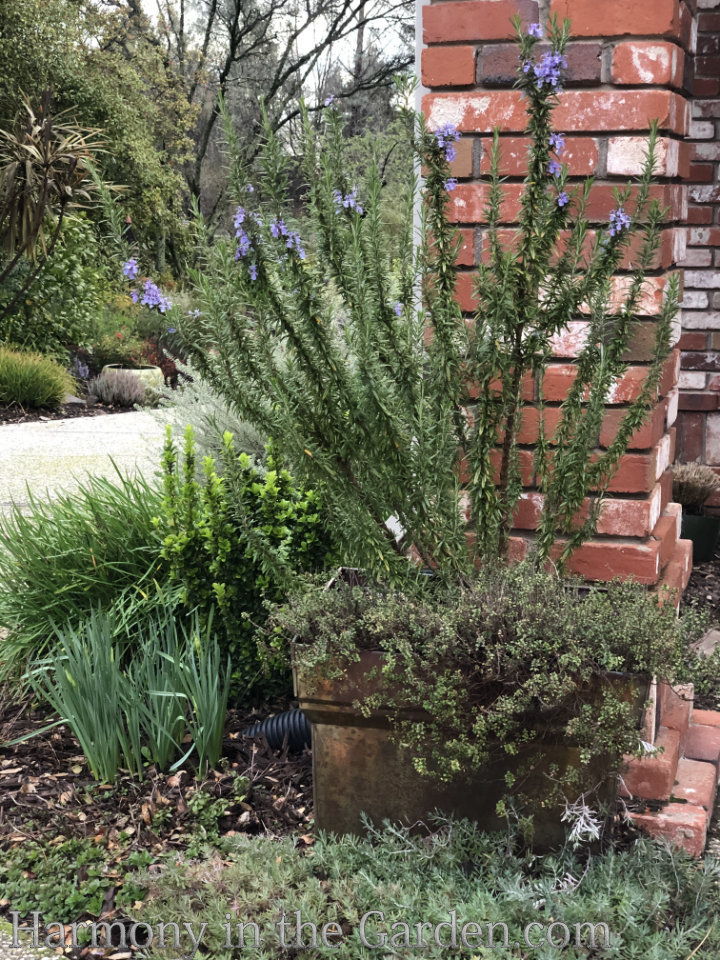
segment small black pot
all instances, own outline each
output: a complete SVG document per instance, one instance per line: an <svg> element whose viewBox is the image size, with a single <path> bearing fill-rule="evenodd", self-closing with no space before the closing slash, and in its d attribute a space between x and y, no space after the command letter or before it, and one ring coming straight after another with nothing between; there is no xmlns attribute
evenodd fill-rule
<svg viewBox="0 0 720 960"><path fill-rule="evenodd" d="M714 557L720 533L720 517L688 514L683 511L682 520L681 537L693 541L693 564L711 561Z"/></svg>

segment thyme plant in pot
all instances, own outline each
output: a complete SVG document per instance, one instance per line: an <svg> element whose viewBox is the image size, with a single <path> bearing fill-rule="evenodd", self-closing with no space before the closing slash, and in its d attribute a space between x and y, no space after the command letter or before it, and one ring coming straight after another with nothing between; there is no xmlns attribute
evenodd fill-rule
<svg viewBox="0 0 720 960"><path fill-rule="evenodd" d="M710 497L720 489L720 477L710 467L695 463L678 465L673 472L673 500L683 507L681 536L693 541L693 563L706 562L714 558L720 532L720 516L713 516L705 514L705 506Z"/></svg>
<svg viewBox="0 0 720 960"><path fill-rule="evenodd" d="M314 724L313 751L316 817L326 830L360 832L363 814L378 823L387 818L416 822L436 808L498 827L511 802L517 811L533 809L536 844L559 840L564 801L584 796L593 807L612 800L623 756L639 749L638 729L651 676L674 677L680 675L694 620L678 620L674 609L636 584L615 582L603 590L588 591L578 582L565 582L525 561L516 565L486 566L471 583L460 586L428 582L424 589L400 591L364 586L346 573L328 590L318 586L277 611L272 622L287 636L295 636L294 667L300 705Z"/></svg>
<svg viewBox="0 0 720 960"><path fill-rule="evenodd" d="M590 243L587 209L592 181L572 189L561 161L565 138L551 126L569 38L569 24L548 23L549 51L538 53L539 24L524 30L518 18L519 85L525 97L531 143L515 244L501 242L500 137L494 137L486 216L490 260L476 271L477 312L471 322L462 317L455 295L458 235L446 216L455 182L449 172L459 134L451 125L433 131L406 105L405 125L425 174L421 185L409 170L404 197L385 198L380 165L372 162L361 184L349 180L343 141L344 118L336 101L327 106L320 130L303 108L302 166L307 213L301 226L293 221L287 155L267 124L261 176L253 185L238 163L234 167L236 241L210 251L195 278L198 312L180 322L184 345L196 368L245 420L274 441L296 475L320 490L342 563L360 569L377 612L359 606L364 622L383 619L384 604L395 603L393 621L403 626L398 611L411 601L427 605L426 590L449 591L432 616L454 616L482 585L477 568L509 577L510 535L522 488L518 437L525 413L521 384L534 379L539 425L534 465L543 505L531 560L547 603L566 611L562 582L551 592L542 572L551 560L560 573L575 549L594 533L607 489L631 438L655 400L678 302L677 280L669 281L644 381L607 450L595 449L608 394L626 370L647 274L658 248L664 213L651 194L657 128L652 129L642 177L617 192L616 206ZM414 728L428 735L427 706L447 701L449 714L471 664L449 640L436 672L418 673L426 630L418 636L400 633L397 646L378 647L372 667L386 677L405 666L383 693L391 699L377 707L416 757L419 741L406 738ZM611 644L608 655L592 646L596 622L586 642L595 667L578 658L568 701L550 696L545 682L564 650L558 623L538 640L516 698L509 700L513 717L551 704L564 716L574 702L576 729L586 715L579 690L593 703L598 675L609 670L659 670L649 654L638 664ZM337 693L339 754L352 759L363 742L361 712L345 710L355 701L374 704L364 678L365 661L347 661L348 689L332 656L297 671L299 697L309 704L321 668ZM545 429L543 386L554 338L585 310L589 331L553 435ZM315 774L352 802L353 785L331 766L321 774L320 727L330 723L314 723ZM335 604L327 591L302 626L304 645L324 653L322 603ZM611 281L633 244L633 268L620 303L611 295ZM390 241L384 226L385 203L404 209L404 232ZM482 769L490 759L479 749L446 775ZM619 705L635 701L627 691L612 701L637 739L633 712ZM355 638L351 615L338 622L339 637ZM498 718L486 731L485 742L505 735ZM604 620L609 612L595 599L586 607ZM664 650L663 631L642 636ZM590 757L576 741L578 762L588 767ZM508 738L518 750L534 737ZM400 773L392 780L409 804ZM543 693L538 704L530 701L533 684ZM474 693L484 673L473 673ZM527 763L540 763L545 747ZM393 684L407 691L398 700ZM520 633L514 655L522 656Z"/></svg>

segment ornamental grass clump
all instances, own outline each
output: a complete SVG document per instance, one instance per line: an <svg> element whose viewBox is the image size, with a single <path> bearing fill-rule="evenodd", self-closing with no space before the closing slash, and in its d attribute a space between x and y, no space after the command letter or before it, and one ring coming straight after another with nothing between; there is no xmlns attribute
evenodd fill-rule
<svg viewBox="0 0 720 960"><path fill-rule="evenodd" d="M534 381L539 425L534 468L543 505L535 543L540 563L552 554L562 564L596 529L602 501L630 440L655 400L678 303L677 281L671 277L659 318L646 376L607 450L596 449L607 397L628 368L628 351L660 237L664 210L650 197L658 129L653 123L642 176L620 189L606 223L592 235L587 211L593 179L573 186L563 161L564 137L551 123L563 80L569 24L549 23L547 53L538 54L539 25L524 32L516 19L519 54L518 86L525 98L530 147L515 241L503 239L501 208L504 198L499 131L493 136L486 211L488 260L475 273L478 310L466 322L456 301L456 260L460 240L447 212L456 183L449 169L460 133L450 124L433 130L406 105L402 116L425 176L420 183L409 169L402 197L385 195L381 167L373 159L362 182L350 182L344 160L344 117L336 101L327 106L319 130L302 105L303 140L301 160L305 207L301 226L294 220L286 152L266 124L261 179L251 186L235 164L236 241L216 250L195 278L199 314L184 320L184 340L195 367L245 420L278 445L300 479L321 490L346 563L365 568L371 575L401 582L420 564L447 579L471 577L479 559L507 557L513 520L522 491L518 436L525 416L522 384ZM556 337L581 316L587 325L573 380L554 431L546 424L543 386ZM404 212L404 229L390 241L383 227L383 207L390 203ZM632 269L621 287L612 284L632 245Z"/></svg>
<svg viewBox="0 0 720 960"><path fill-rule="evenodd" d="M673 473L673 500L682 505L684 511L691 513L700 514L710 497L720 489L720 478L711 467L701 464L694 463L675 466Z"/></svg>
<svg viewBox="0 0 720 960"><path fill-rule="evenodd" d="M38 353L17 351L0 347L0 404L17 406L28 409L58 409L62 404L66 396L72 392L75 383L69 372L53 359Z"/></svg>

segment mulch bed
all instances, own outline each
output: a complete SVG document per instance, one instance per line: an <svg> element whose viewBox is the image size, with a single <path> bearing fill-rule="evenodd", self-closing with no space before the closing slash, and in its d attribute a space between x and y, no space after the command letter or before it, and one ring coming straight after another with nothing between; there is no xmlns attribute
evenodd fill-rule
<svg viewBox="0 0 720 960"><path fill-rule="evenodd" d="M49 845L59 838L88 837L107 850L107 864L112 871L135 851L148 851L155 859L168 853L185 851L198 832L191 798L200 791L213 800L225 799L217 826L219 837L241 834L279 836L295 835L299 847L312 845L312 795L311 758L309 751L296 755L270 749L264 739L243 738L242 732L248 725L287 705L283 704L261 711L229 711L220 766L199 783L190 765L172 774L163 774L150 767L141 781L121 773L114 784L98 784L91 776L77 741L65 726L57 727L16 745L0 748L0 853L34 840ZM54 716L44 709L32 710L15 706L0 714L0 742L4 744L49 724ZM114 906L114 888L103 909L103 918L131 922ZM237 792L238 777L247 778L247 787ZM12 906L0 900L0 913L6 913ZM67 956L86 956L84 952L67 949Z"/></svg>
<svg viewBox="0 0 720 960"><path fill-rule="evenodd" d="M694 565L688 586L683 597L683 607L693 603L710 613L713 627L720 628L720 554L716 554L715 558L711 561Z"/></svg>
<svg viewBox="0 0 720 960"><path fill-rule="evenodd" d="M272 752L263 738L252 739L242 736L242 729L270 713L232 710L228 715L220 770L213 771L199 784L190 765L168 776L149 768L143 781L121 774L115 784L98 786L91 776L77 742L66 726L57 727L23 742L0 749L0 848L15 833L30 839L47 838L52 831L79 836L109 835L113 830L133 828L133 847L158 851L185 848L184 825L187 821L187 796L201 789L216 798L228 796L227 814L219 821L219 834L245 833L279 835L307 832L312 816L311 753L292 755L285 751ZM46 726L53 716L42 709L31 712L26 710L0 720L0 744ZM238 776L246 778L249 783L244 800L236 802L233 787ZM153 824L153 813L162 807L170 809L170 817L163 817L161 830Z"/></svg>
<svg viewBox="0 0 720 960"><path fill-rule="evenodd" d="M60 420L87 417L101 416L113 413L120 413L133 412L133 408L111 406L98 403L93 405L83 401L63 404L58 410L38 409L25 409L17 404L7 405L0 404L0 425Z"/></svg>

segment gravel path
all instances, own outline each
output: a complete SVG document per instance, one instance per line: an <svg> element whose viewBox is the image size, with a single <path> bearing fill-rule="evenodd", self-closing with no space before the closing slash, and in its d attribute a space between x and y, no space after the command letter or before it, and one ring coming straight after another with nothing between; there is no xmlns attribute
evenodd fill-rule
<svg viewBox="0 0 720 960"><path fill-rule="evenodd" d="M27 487L35 494L52 496L56 491L72 489L87 474L111 475L114 471L112 460L124 474L139 469L150 475L158 469L165 429L156 418L145 412L137 412L43 422L0 425L0 512L15 502L22 506L28 502Z"/></svg>
<svg viewBox="0 0 720 960"><path fill-rule="evenodd" d="M12 925L0 920L0 960L35 960L35 958L48 958L57 956L55 951L46 947L32 947L32 935L19 934L17 942L18 946L13 946L12 937Z"/></svg>

